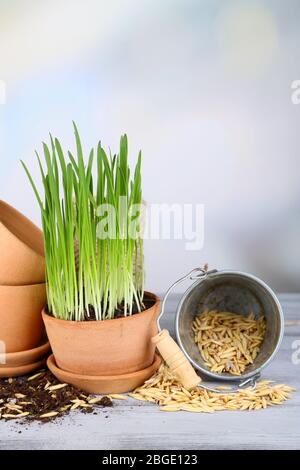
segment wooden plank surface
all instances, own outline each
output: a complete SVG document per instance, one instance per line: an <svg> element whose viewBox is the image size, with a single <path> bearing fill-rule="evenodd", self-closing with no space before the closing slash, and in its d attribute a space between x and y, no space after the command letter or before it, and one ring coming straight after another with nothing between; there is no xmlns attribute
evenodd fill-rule
<svg viewBox="0 0 300 470"><path fill-rule="evenodd" d="M300 449L300 365L292 364L293 342L300 339L300 294L282 294L280 298L284 311L286 323L284 339L278 355L273 362L263 373L262 377L293 386L297 388L292 400L287 401L283 406L276 406L263 410L248 412L225 411L212 414L195 414L186 412L168 413L159 412L158 406L133 400L115 402L114 408L101 411L98 415L84 415L75 412L62 420L45 424L34 423L21 425L15 423L0 421L0 449L181 449ZM167 312L162 325L173 331L174 314L178 297L174 295L168 303Z"/></svg>

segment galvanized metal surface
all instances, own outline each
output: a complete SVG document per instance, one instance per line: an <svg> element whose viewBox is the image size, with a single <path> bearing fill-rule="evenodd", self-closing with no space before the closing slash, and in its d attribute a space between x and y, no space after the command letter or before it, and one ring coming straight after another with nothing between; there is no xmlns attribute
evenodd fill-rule
<svg viewBox="0 0 300 470"><path fill-rule="evenodd" d="M177 341L186 356L197 370L211 378L234 382L238 380L240 384L246 383L249 378L254 377L258 378L263 368L267 366L274 358L278 350L282 340L284 328L282 308L275 294L268 285L258 278L250 274L236 271L229 271L224 271L213 272L202 279L200 278L191 286L187 290L181 298L177 308L175 329ZM193 340L191 329L192 322L196 314L204 310L206 308L213 310L228 311L244 315L253 312L257 317L262 314L266 317L266 331L265 338L260 351L253 364L249 365L244 373L238 378L227 373L219 374L211 372L205 365Z"/></svg>
<svg viewBox="0 0 300 470"><path fill-rule="evenodd" d="M293 398L283 405L253 412L220 412L213 414L196 414L184 412L170 413L160 412L157 406L132 400L117 402L113 409L104 410L97 416L74 413L60 422L40 425L35 423L22 426L0 421L0 449L182 449L300 449L300 365L293 364L292 357L296 340L300 341L300 294L286 294L279 297L283 307L286 327L284 337L279 351L275 359L263 372L262 377L293 386L298 389ZM173 295L168 303L166 313L162 321L162 326L174 334L174 316L180 296Z"/></svg>

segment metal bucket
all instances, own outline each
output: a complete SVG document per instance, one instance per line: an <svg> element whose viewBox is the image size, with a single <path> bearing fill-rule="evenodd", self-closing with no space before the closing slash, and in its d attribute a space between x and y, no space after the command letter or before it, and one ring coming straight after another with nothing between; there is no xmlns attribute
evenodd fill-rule
<svg viewBox="0 0 300 470"><path fill-rule="evenodd" d="M197 280L183 295L177 308L175 324L177 341L184 354L194 367L202 373L214 379L229 381L249 382L249 378L257 379L262 369L268 365L274 357L278 350L283 336L284 322L281 306L275 294L263 281L252 275L236 271L218 271L214 270L207 273L197 269L191 272L202 272L191 277L191 273L175 283L168 292L181 281L188 278ZM253 363L247 367L245 373L237 377L226 373L213 373L206 367L197 347L193 340L192 323L196 315L202 312L206 308L212 310L227 311L243 315L253 312L257 316L263 314L266 319L266 333L258 355Z"/></svg>

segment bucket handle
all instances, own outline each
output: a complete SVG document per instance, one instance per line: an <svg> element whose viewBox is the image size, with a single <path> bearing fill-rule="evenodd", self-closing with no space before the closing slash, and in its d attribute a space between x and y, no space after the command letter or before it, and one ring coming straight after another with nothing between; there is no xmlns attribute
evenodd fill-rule
<svg viewBox="0 0 300 470"><path fill-rule="evenodd" d="M187 274L173 283L166 292L162 301L160 313L157 319L157 323L158 333L152 340L170 368L171 370L182 384L188 389L190 389L196 386L215 393L235 393L251 386L250 390L254 390L256 387L256 383L260 376L260 374L256 374L251 377L244 380L235 386L232 386L225 390L207 386L202 383L200 378L196 373L192 366L188 361L179 347L169 335L168 331L161 329L160 321L165 311L165 305L169 295L177 285L188 279L191 280L204 279L211 274L218 272L215 268L209 271L202 268L195 268Z"/></svg>
<svg viewBox="0 0 300 470"><path fill-rule="evenodd" d="M160 313L157 319L157 323L158 331L163 331L161 330L160 321L161 319L164 314L165 309L165 305L168 297L172 290L178 285L184 281L188 279L191 280L203 279L207 277L209 275L217 272L216 268L208 271L202 268L195 268L187 274L173 283L167 290L162 301Z"/></svg>

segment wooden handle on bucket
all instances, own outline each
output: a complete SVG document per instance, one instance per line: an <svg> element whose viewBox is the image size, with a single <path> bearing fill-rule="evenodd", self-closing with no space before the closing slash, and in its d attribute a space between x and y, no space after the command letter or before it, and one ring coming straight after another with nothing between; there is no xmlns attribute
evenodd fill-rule
<svg viewBox="0 0 300 470"><path fill-rule="evenodd" d="M194 369L181 350L174 340L170 336L168 331L164 329L158 334L152 338L152 341L156 346L161 355L169 367L171 372L175 375L178 380L187 390L191 389L195 387L201 382L201 378L197 375Z"/></svg>

